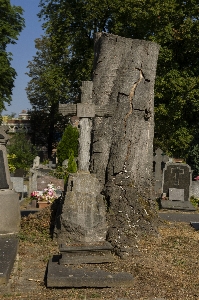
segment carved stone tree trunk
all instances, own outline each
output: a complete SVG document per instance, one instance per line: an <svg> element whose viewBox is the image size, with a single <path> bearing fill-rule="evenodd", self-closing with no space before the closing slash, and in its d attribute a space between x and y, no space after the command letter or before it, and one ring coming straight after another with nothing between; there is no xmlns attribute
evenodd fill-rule
<svg viewBox="0 0 199 300"><path fill-rule="evenodd" d="M153 148L154 124L154 88L157 60L158 58L159 46L152 42L128 39L113 35L104 33L100 33L96 35L95 48L95 55L93 79L93 100L96 105L109 105L113 110L113 116L108 118L98 117L93 120L93 126L91 167L91 171L97 174L97 177L102 185L103 192L106 197L108 208L108 220L109 224L108 239L118 250L120 254L131 251L132 246L136 244L136 238L139 232L147 232L155 230L155 222L156 216L152 199L152 170Z"/></svg>

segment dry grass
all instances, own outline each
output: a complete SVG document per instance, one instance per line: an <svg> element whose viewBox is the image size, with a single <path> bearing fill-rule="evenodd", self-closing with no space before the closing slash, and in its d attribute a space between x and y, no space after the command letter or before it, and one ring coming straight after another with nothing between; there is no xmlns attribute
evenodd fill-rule
<svg viewBox="0 0 199 300"><path fill-rule="evenodd" d="M132 273L135 279L131 287L124 287L100 289L48 289L45 287L44 280L48 258L57 253L58 249L57 245L49 237L46 230L49 226L49 210L47 209L41 213L39 218L35 217L27 218L22 221L21 239L19 246L19 258L12 275L8 286L2 289L0 299L59 299L74 300L81 299L85 300L96 299L126 300L127 299L137 300L158 298L170 300L186 300L199 299L199 233L185 223L173 223L165 222L160 225L159 230L159 237L145 236L140 240L137 254L125 260L121 260L117 258L115 264L108 264L102 267L112 272L119 272L124 271Z"/></svg>

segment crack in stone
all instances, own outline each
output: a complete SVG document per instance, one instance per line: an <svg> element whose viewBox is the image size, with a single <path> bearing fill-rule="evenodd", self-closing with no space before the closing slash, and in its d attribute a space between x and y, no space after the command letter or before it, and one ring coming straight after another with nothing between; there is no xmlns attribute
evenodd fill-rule
<svg viewBox="0 0 199 300"><path fill-rule="evenodd" d="M135 93L137 87L141 81L144 77L144 75L142 71L142 69L135 68L138 70L139 70L140 74L138 81L133 84L133 86L130 91L129 95L129 99L130 109L128 113L126 115L124 121L125 130L124 131L124 139L126 135L127 118L128 120L129 116L133 113L133 100ZM131 143L131 141L129 141L128 148L127 147L127 152L125 160L123 167L124 172L127 172L126 167L126 162L128 158L129 154L130 147Z"/></svg>
<svg viewBox="0 0 199 300"><path fill-rule="evenodd" d="M132 114L133 110L133 100L137 86L138 86L144 76L142 71L143 70L139 69L135 68L140 71L140 76L137 82L136 81L130 91L129 95L129 99L130 109L128 113L126 115L124 121L125 125L125 129L127 125L126 125L128 117ZM125 133L126 135L126 130Z"/></svg>

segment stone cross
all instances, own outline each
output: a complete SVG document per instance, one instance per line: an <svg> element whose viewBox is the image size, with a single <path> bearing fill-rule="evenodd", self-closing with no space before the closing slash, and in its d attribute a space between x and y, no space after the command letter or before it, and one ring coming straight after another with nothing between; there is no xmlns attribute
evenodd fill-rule
<svg viewBox="0 0 199 300"><path fill-rule="evenodd" d="M163 164L164 164L169 161L169 157L165 155L163 155L163 151L159 148L158 148L155 153L155 157L154 155L153 160L155 163L155 179L160 180L162 178L163 168L162 169Z"/></svg>
<svg viewBox="0 0 199 300"><path fill-rule="evenodd" d="M180 169L180 167L176 167L178 168L171 168L171 174L174 174L174 178L173 176L174 180L174 185L179 185L179 180L180 174L184 174L184 169Z"/></svg>
<svg viewBox="0 0 199 300"><path fill-rule="evenodd" d="M159 198L162 192L162 183L163 171L165 163L169 161L169 157L165 155L163 155L163 151L159 148L155 151L155 156L153 157L154 171L154 180L155 178L154 186L155 196Z"/></svg>
<svg viewBox="0 0 199 300"><path fill-rule="evenodd" d="M92 123L91 119L96 116L101 117L108 117L112 115L111 109L107 106L102 106L96 105L92 103L92 95L93 81L83 81L81 89L81 103L73 104L59 104L59 111L62 115L69 116L77 115L80 119L80 131L79 142L78 165L78 169L81 171L89 171L90 159L91 132L92 127Z"/></svg>

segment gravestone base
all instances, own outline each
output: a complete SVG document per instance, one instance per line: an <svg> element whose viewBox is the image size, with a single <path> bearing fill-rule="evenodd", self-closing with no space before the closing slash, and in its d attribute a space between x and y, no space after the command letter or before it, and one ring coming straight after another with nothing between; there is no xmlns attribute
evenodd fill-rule
<svg viewBox="0 0 199 300"><path fill-rule="evenodd" d="M55 235L58 239L58 245L64 244L69 246L72 245L83 244L87 243L94 244L105 241L106 237L107 228L106 215L106 209L105 205L104 198L100 193L100 184L98 180L95 175L88 172L82 172L84 171L73 174L70 174L68 179L67 190L64 202L61 209L62 213L57 222L55 230Z"/></svg>
<svg viewBox="0 0 199 300"><path fill-rule="evenodd" d="M100 270L99 266L106 263L114 263L114 256L112 253L113 248L111 244L106 241L107 226L106 215L106 209L103 196L100 193L101 189L100 184L95 174L91 174L85 171L80 171L75 174L70 174L68 180L66 196L61 210L62 212L56 230L58 241L61 244L60 249L61 256L54 257L48 262L47 280L47 287L111 287L126 284L132 284L133 276L126 273L112 274L106 271Z"/></svg>
<svg viewBox="0 0 199 300"><path fill-rule="evenodd" d="M170 200L161 200L161 207L162 209L175 210L191 211L195 211L197 209L190 203L192 202L186 201L180 201L176 200L178 201Z"/></svg>
<svg viewBox="0 0 199 300"><path fill-rule="evenodd" d="M59 259L59 263L60 265L67 264L71 265L80 264L90 264L94 263L97 264L102 263L115 262L114 257L111 252L112 252L113 248L111 244L105 241L105 242L94 244L81 244L77 246L67 246L61 245L60 250L61 258Z"/></svg>
<svg viewBox="0 0 199 300"><path fill-rule="evenodd" d="M47 287L52 288L52 287L63 288L78 288L87 287L104 288L109 287L128 286L132 286L134 277L130 274L125 272L117 273L113 273L107 272L96 267L91 266L83 267L77 267L65 265L59 265L58 260L60 259L55 256L49 261L48 266Z"/></svg>
<svg viewBox="0 0 199 300"><path fill-rule="evenodd" d="M20 226L20 218L21 220L20 212L19 197L18 193L17 193L12 190L7 189L5 190L0 190L0 208L1 206L0 215L0 221L1 219L0 226L0 236L11 234L15 234L19 232Z"/></svg>

